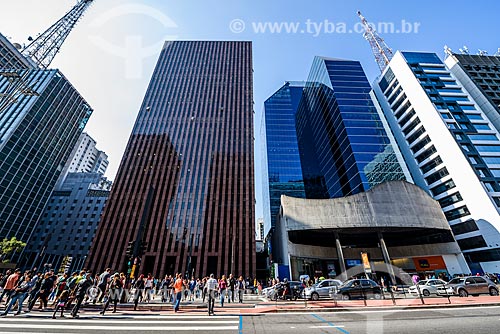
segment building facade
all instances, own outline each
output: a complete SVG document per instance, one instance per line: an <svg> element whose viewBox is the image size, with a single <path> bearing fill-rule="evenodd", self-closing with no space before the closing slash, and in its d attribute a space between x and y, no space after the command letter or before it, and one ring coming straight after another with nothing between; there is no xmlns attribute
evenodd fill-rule
<svg viewBox="0 0 500 334"><path fill-rule="evenodd" d="M295 123L296 112L301 99L305 82L288 82L264 102L263 122L261 128L261 134L263 146L264 181L263 192L263 205L265 215L263 233L264 239L275 225L280 206L280 198L282 194L294 197L305 198L305 192L300 158Z"/></svg>
<svg viewBox="0 0 500 334"><path fill-rule="evenodd" d="M28 241L54 188L57 180L76 142L92 112L91 107L71 84L58 70L18 69L3 68L0 77L0 94L8 91L11 81L6 73L14 73L22 77L27 87L35 91L36 95L19 95L15 101L3 105L0 115L0 239L14 237L23 241ZM0 41L0 52L4 56L3 65L17 64L22 56L6 39ZM11 63L5 59L12 59Z"/></svg>
<svg viewBox="0 0 500 334"><path fill-rule="evenodd" d="M450 71L478 104L482 110L495 127L497 131L500 131L500 56L477 55L463 54L456 54L449 52L445 60L445 64Z"/></svg>
<svg viewBox="0 0 500 334"><path fill-rule="evenodd" d="M347 279L352 276L366 273L361 261L361 253L368 254L371 274L376 274L377 279L390 277L394 282L411 284L410 273L430 275L450 275L468 273L469 269L438 202L416 185L403 181L390 181L378 185L365 192L340 198L318 200L312 199L300 199L282 196L280 218L276 231L279 241L276 246L277 260L289 267L289 277L296 280L302 275Z"/></svg>
<svg viewBox="0 0 500 334"><path fill-rule="evenodd" d="M391 138L391 134L386 132L378 110L371 94L371 87L359 62L321 57L315 57L296 115L296 128L306 195L307 198L335 198L363 192L380 183L393 180L411 180L401 157L395 150L395 142Z"/></svg>
<svg viewBox="0 0 500 334"><path fill-rule="evenodd" d="M461 83L446 67L435 53L397 52L378 82L374 85L374 89L414 180L417 185L424 189L439 202L445 215L470 267L473 272L500 272L500 183L500 135L482 107Z"/></svg>
<svg viewBox="0 0 500 334"><path fill-rule="evenodd" d="M75 146L72 151L69 159L63 169L58 184L62 183L66 177L68 173L98 173L104 175L109 163L107 154L104 152L97 149L95 140L91 136L84 132L80 136Z"/></svg>
<svg viewBox="0 0 500 334"><path fill-rule="evenodd" d="M129 242L137 240L145 250L137 258L136 263L140 263L139 269L134 268L134 273L152 273L157 276L179 272L197 276L213 273L218 275L231 273L254 277L255 271L255 241L253 131L252 56L250 42L177 41L165 43L130 138L102 219L92 246L87 266L97 271L110 267L117 269L127 269L126 249Z"/></svg>
<svg viewBox="0 0 500 334"><path fill-rule="evenodd" d="M92 240L94 236L111 188L111 182L107 180L100 173L69 173L62 185L53 192L33 236L25 249L26 267L33 268L43 268L45 264L50 264L51 268L59 269L66 257L66 268L72 271L82 269L89 251Z"/></svg>

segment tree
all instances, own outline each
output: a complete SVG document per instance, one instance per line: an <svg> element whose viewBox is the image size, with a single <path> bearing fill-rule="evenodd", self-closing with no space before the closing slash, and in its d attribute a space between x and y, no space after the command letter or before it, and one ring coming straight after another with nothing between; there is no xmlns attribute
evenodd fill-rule
<svg viewBox="0 0 500 334"><path fill-rule="evenodd" d="M24 249L22 248L26 247L26 243L22 241L17 239L16 237L12 237L10 240L6 238L1 241L0 244L0 257L2 260L9 257L11 255L19 250Z"/></svg>

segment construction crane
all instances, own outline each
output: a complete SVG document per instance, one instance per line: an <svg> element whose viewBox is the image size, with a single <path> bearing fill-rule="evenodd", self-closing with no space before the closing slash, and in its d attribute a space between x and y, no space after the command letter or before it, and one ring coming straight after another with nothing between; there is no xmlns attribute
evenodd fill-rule
<svg viewBox="0 0 500 334"><path fill-rule="evenodd" d="M44 32L34 39L29 37L30 44L25 47L21 52L26 58L30 58L38 68L43 69L48 68L59 51L62 45L74 27L94 0L78 0L77 4L61 18ZM8 109L12 104L17 102L20 96L37 96L38 94L34 88L36 82L28 86L28 79L31 73L30 69L12 69L7 71L3 70L0 75L7 79L8 83L6 88L0 95L0 113Z"/></svg>
<svg viewBox="0 0 500 334"><path fill-rule="evenodd" d="M388 47L383 39L377 33L373 27L359 11L357 11L357 15L358 15L363 25L364 31L363 37L369 42L376 61L379 67L382 73L386 67L389 63L393 56L393 51Z"/></svg>

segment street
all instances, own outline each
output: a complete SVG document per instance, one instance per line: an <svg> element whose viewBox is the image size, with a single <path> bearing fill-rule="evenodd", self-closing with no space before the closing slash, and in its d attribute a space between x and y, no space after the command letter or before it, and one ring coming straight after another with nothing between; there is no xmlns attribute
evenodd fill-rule
<svg viewBox="0 0 500 334"><path fill-rule="evenodd" d="M114 315L99 316L93 312L83 313L79 319L65 318L51 319L49 314L40 313L3 318L0 324L0 332L4 334L23 333L74 333L85 334L134 332L139 333L178 333L193 332L206 333L213 332L236 333L284 333L288 334L299 333L335 333L339 334L358 333L484 333L497 333L500 322L500 306L477 306L475 307L395 310L363 310L331 312L277 313L273 314L225 315L210 317L204 314L167 314L135 315L125 312Z"/></svg>

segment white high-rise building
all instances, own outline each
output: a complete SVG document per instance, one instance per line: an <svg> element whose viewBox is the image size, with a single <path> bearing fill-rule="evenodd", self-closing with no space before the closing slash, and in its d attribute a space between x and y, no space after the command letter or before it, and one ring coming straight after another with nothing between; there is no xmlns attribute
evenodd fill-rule
<svg viewBox="0 0 500 334"><path fill-rule="evenodd" d="M86 133L84 131L80 136L77 143L74 148L69 159L64 167L58 182L58 185L62 184L68 173L98 173L104 175L109 163L107 154L105 152L101 151L96 148L96 141Z"/></svg>
<svg viewBox="0 0 500 334"><path fill-rule="evenodd" d="M440 204L469 265L473 272L500 272L500 135L481 106L449 70L435 53L397 52L381 76L374 85L374 90L414 180L416 184L431 194Z"/></svg>

